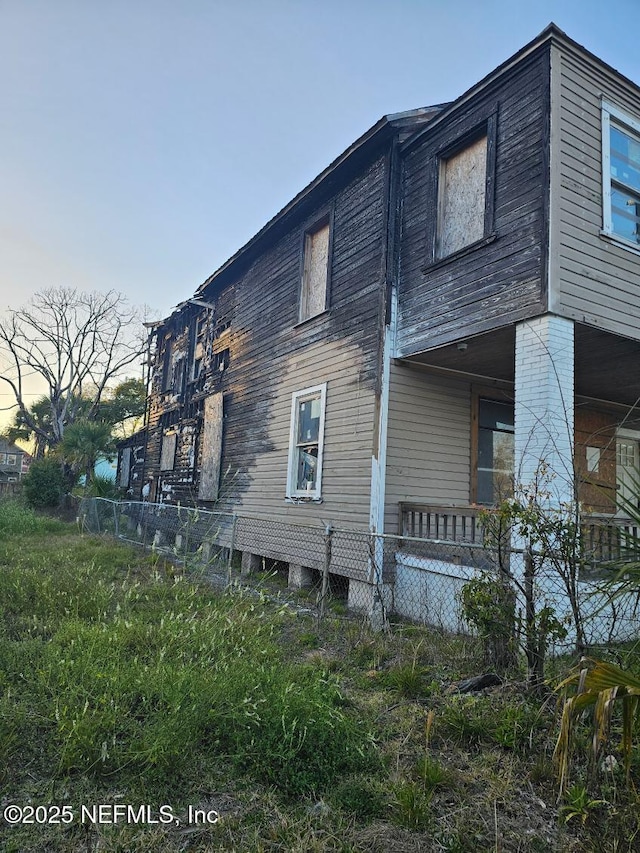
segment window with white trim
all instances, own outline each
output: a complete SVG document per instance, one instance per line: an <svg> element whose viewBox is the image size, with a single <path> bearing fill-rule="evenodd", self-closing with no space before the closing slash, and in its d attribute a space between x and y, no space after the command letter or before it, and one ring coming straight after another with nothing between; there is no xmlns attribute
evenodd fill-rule
<svg viewBox="0 0 640 853"><path fill-rule="evenodd" d="M632 117L607 102L603 102L602 113L603 197L603 232L627 244L640 247L640 120Z"/></svg>
<svg viewBox="0 0 640 853"><path fill-rule="evenodd" d="M295 499L319 500L321 496L321 484L326 392L326 383L293 393L292 397L287 486L287 497Z"/></svg>

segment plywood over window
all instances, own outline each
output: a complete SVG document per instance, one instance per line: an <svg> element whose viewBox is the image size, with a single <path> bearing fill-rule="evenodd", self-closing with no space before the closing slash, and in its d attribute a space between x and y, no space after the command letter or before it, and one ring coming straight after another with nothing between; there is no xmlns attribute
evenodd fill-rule
<svg viewBox="0 0 640 853"><path fill-rule="evenodd" d="M176 430L163 433L162 442L160 464L160 469L163 471L173 470L175 462L177 435Z"/></svg>
<svg viewBox="0 0 640 853"><path fill-rule="evenodd" d="M216 501L219 497L222 445L223 427L223 396L221 392L208 396L204 402L204 424L202 434L202 458L198 499L205 501Z"/></svg>
<svg viewBox="0 0 640 853"><path fill-rule="evenodd" d="M304 265L300 307L300 321L315 316L326 309L330 231L330 225L328 221L305 234L304 257Z"/></svg>
<svg viewBox="0 0 640 853"><path fill-rule="evenodd" d="M131 460L131 447L125 447L122 452L120 462L119 486L124 488L128 487L130 474Z"/></svg>
<svg viewBox="0 0 640 853"><path fill-rule="evenodd" d="M616 418L611 414L579 406L575 412L575 462L579 500L585 512L615 513L616 501L616 444L615 440Z"/></svg>
<svg viewBox="0 0 640 853"><path fill-rule="evenodd" d="M485 135L460 151L441 161L438 233L438 257L443 258L485 237L485 205L487 174L487 136Z"/></svg>

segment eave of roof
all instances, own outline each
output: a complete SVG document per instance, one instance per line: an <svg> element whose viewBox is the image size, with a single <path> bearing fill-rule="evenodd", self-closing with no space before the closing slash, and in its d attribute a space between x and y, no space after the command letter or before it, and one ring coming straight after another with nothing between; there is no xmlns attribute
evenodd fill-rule
<svg viewBox="0 0 640 853"><path fill-rule="evenodd" d="M360 137L356 140L278 212L245 244L202 283L196 290L192 298L188 298L179 303L169 316L160 321L145 324L149 329L150 336L156 334L173 319L177 317L192 304L193 298L203 298L207 290L216 285L222 286L229 277L259 250L264 240L268 239L277 229L295 215L304 203L322 190L341 170L348 169L350 163L364 158L395 135L402 141L414 131L417 125L422 125L431 121L447 104L439 104L386 115L380 119Z"/></svg>
<svg viewBox="0 0 640 853"><path fill-rule="evenodd" d="M403 130L430 122L446 105L436 105L385 115L362 135L357 139L262 227L256 234L199 286L194 295L201 296L205 290L222 278L244 258L251 255L264 239L298 210L304 202L315 194L333 178L344 167L373 151L385 141Z"/></svg>
<svg viewBox="0 0 640 853"><path fill-rule="evenodd" d="M639 91L638 85L622 74L589 50L571 38L552 21L541 33L448 105L430 122L428 127L420 128L406 140L402 146L403 150L407 150L420 141L441 123L447 120L450 115L462 105L532 54L546 45L553 43L570 48L581 53L597 64L619 77Z"/></svg>

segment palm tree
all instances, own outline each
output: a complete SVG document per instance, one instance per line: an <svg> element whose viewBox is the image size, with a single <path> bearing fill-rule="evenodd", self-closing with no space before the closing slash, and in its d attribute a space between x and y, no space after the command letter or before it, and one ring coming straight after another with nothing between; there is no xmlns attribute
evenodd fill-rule
<svg viewBox="0 0 640 853"><path fill-rule="evenodd" d="M584 658L573 672L559 685L559 689L575 688L575 693L565 698L560 731L554 755L558 767L561 791L566 790L569 776L571 754L575 739L574 729L577 719L589 709L593 709L593 725L592 752L595 767L603 746L609 741L614 706L622 706L622 726L621 749L628 777L632 752L634 719L640 715L640 679L626 670L607 662Z"/></svg>
<svg viewBox="0 0 640 853"><path fill-rule="evenodd" d="M85 419L80 419L68 427L58 448L60 454L65 461L70 464L76 474L84 472L86 476L85 488L89 487L93 479L96 461L101 454L107 453L112 449L113 443L110 424L100 421L92 421Z"/></svg>

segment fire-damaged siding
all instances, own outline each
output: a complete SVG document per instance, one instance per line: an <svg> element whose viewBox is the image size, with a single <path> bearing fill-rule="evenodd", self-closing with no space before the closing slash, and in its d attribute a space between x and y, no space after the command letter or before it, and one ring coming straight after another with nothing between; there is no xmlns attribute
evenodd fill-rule
<svg viewBox="0 0 640 853"><path fill-rule="evenodd" d="M228 386L227 372L232 360L232 343L231 326L234 308L234 286L229 286L206 305L187 302L154 332L155 347L149 409L145 473L153 478L152 499L170 503L193 504L197 502L203 449L202 433L207 399L213 395L222 395Z"/></svg>
<svg viewBox="0 0 640 853"><path fill-rule="evenodd" d="M237 353L230 363L225 411L220 505L302 521L331 520L362 525L368 521L374 411L379 350L386 227L386 158L380 157L368 170L322 207L313 211L273 247L260 256L236 285L236 307L232 335ZM290 503L286 499L292 393L327 382L327 392L322 481L322 502ZM330 215L331 225L326 311L302 323L298 322L299 298L304 265L305 234L325 215Z"/></svg>
<svg viewBox="0 0 640 853"><path fill-rule="evenodd" d="M400 284L399 295L398 355L407 356L540 313L546 305L545 256L545 229L548 199L549 48L547 44L508 73L498 77L460 105L407 149L404 159ZM491 172L487 184L485 238L446 257L439 242L438 217L447 212L438 201L438 179L443 180L444 164L476 139L480 133L488 135L487 168Z"/></svg>
<svg viewBox="0 0 640 853"><path fill-rule="evenodd" d="M144 482L144 477L147 429L143 429L118 443L118 467L116 475L116 483L119 488L130 497L139 500Z"/></svg>
<svg viewBox="0 0 640 853"><path fill-rule="evenodd" d="M200 503L222 509L237 509L302 521L332 519L361 526L368 523L371 474L381 337L385 299L388 198L388 155L384 150L362 173L332 197L326 197L277 240L267 245L246 269L220 287L214 277L193 302L185 304L157 330L147 448L147 473L154 476L155 499L170 502ZM321 502L286 500L292 394L321 383L327 384ZM299 310L306 236L325 220L330 226L325 310L301 322ZM215 398L223 430L206 438L205 414ZM195 302L211 304L211 310Z"/></svg>

